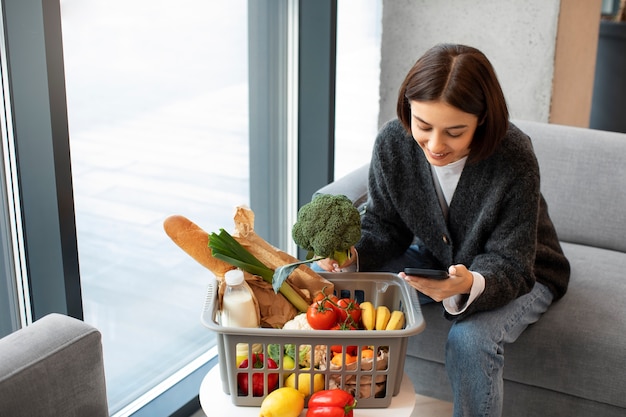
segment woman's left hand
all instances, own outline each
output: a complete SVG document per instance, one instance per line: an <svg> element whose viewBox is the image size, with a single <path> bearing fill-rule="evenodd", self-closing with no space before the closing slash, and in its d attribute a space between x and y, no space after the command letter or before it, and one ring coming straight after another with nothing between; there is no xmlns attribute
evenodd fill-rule
<svg viewBox="0 0 626 417"><path fill-rule="evenodd" d="M324 258L316 262L319 267L327 272L341 272L345 269L348 268L356 262L357 262L358 254L354 246L350 248L351 255L343 264L339 265L335 259L329 258Z"/></svg>
<svg viewBox="0 0 626 417"><path fill-rule="evenodd" d="M399 272L399 276L405 279L407 283L417 290L438 302L446 298L460 294L469 294L473 283L473 275L463 264L459 264L448 267L449 278L442 280L438 280L407 275L403 272Z"/></svg>

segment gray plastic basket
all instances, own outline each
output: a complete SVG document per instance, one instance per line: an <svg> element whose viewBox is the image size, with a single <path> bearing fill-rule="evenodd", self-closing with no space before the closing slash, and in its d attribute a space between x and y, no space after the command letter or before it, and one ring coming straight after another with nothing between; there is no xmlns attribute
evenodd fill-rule
<svg viewBox="0 0 626 417"><path fill-rule="evenodd" d="M278 374L278 386L282 386L289 373L296 373L295 380L299 381L299 374L306 373L312 387L316 374L324 375L325 389L337 387L350 391L358 398L358 408L384 408L390 405L392 397L399 393L403 372L408 337L420 333L425 327L416 292L402 279L392 273L322 273L324 277L334 284L336 296L372 302L375 307L385 305L391 310L402 310L405 315L405 327L400 330L387 331L365 330L346 331L328 330L294 330L259 328L238 328L221 326L216 319L218 315L217 304L217 284L214 280L209 286L201 320L206 327L217 333L217 342L221 380L224 392L230 395L234 404L240 406L260 406L267 392L267 377L271 374ZM283 369L281 352L278 369L248 367L244 369L237 367L237 347L240 343L248 345L248 358L254 350L260 349L266 358L268 346L278 344L279 351L283 352L285 345L294 344L296 349L325 349L329 353L332 345L340 345L346 353L347 346L358 346L357 363L339 368L331 364L330 354L326 355L326 360L319 369ZM360 358L362 346L372 346L374 351L387 351L387 358L377 356L369 362ZM264 378L264 396L253 396L252 374L258 374ZM248 379L250 389L246 396L238 389L237 374Z"/></svg>

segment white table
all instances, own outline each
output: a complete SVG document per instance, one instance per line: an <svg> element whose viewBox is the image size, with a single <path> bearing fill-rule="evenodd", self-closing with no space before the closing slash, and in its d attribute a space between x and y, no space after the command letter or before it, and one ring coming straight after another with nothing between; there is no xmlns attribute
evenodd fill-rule
<svg viewBox="0 0 626 417"><path fill-rule="evenodd" d="M225 416L235 415L239 417L258 417L260 412L260 407L249 407L237 406L232 403L231 397L223 392L220 376L219 365L215 365L209 372L202 381L199 394L200 403L204 413L208 416L220 415ZM354 413L355 417L379 417L382 409L384 413L398 417L409 417L412 413L415 406L416 396L413 385L408 376L404 373L399 394L392 398L390 406L384 409L378 408L357 408ZM303 417L306 413L306 409L301 414Z"/></svg>

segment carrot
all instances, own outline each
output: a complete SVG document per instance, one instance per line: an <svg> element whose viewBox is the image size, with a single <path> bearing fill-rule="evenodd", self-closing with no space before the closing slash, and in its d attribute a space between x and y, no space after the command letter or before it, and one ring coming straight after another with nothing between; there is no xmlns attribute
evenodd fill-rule
<svg viewBox="0 0 626 417"><path fill-rule="evenodd" d="M331 361L334 365L341 367L343 365L342 360L343 360L342 355L341 353L336 353L333 357ZM356 356L351 356L353 355L346 354L346 364L350 364L356 362L357 358Z"/></svg>

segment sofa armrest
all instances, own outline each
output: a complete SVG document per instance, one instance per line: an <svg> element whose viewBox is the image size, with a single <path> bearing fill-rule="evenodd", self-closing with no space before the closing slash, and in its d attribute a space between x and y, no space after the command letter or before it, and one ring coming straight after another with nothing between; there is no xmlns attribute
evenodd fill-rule
<svg viewBox="0 0 626 417"><path fill-rule="evenodd" d="M360 207L367 201L368 189L368 183L369 163L360 167L340 178L321 188L314 193L313 197L319 194L346 195L353 203L356 207Z"/></svg>
<svg viewBox="0 0 626 417"><path fill-rule="evenodd" d="M28 326L0 339L0 411L0 415L18 417L51 415L60 416L108 416L101 338L100 331L79 320L53 312Z"/></svg>

